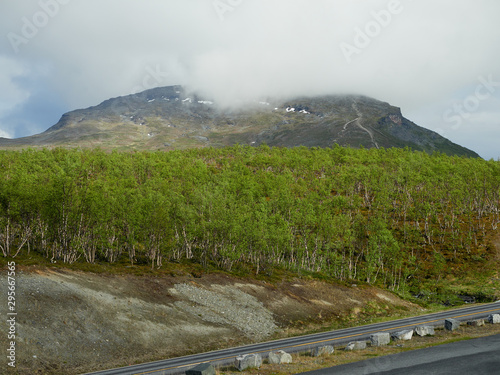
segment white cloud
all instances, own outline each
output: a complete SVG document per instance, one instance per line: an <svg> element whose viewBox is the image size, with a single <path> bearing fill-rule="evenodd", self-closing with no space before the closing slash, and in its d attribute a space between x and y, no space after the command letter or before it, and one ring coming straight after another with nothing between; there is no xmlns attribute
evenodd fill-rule
<svg viewBox="0 0 500 375"><path fill-rule="evenodd" d="M3 127L1 123L0 126L0 137L3 138L13 138L13 134L9 132L2 129Z"/></svg>
<svg viewBox="0 0 500 375"><path fill-rule="evenodd" d="M16 80L25 76L28 72L26 68L12 59L0 56L0 119L9 115L12 111L21 106L30 96L30 92L27 90L20 87ZM4 123L0 122L0 137L7 138L12 138L14 135L14 130L12 124Z"/></svg>
<svg viewBox="0 0 500 375"><path fill-rule="evenodd" d="M33 80L33 91L43 84L68 103L69 109L94 105L107 98L131 93L138 87L156 84L160 86L184 83L209 94L219 101L231 102L272 95L307 95L354 92L371 96L401 107L405 113L427 113L414 120L422 126L443 128L442 114L447 108L447 100L473 85L479 75L500 77L500 55L499 2L484 0L399 1L398 11L390 14L390 19L383 19L394 0L256 0L236 2L222 1L232 8L221 17L209 0L106 0L71 1L60 9L16 55L5 37L0 44L8 59L36 71L39 64L50 66L50 75L42 81ZM31 18L41 8L37 2L10 2L8 7L0 4L0 35L21 31L23 17ZM372 34L367 45L348 62L341 48L342 43L354 44L357 30L371 30ZM21 99L24 92L11 83L16 99L9 99L4 106L9 108ZM161 72L154 81L147 79L152 70ZM0 82L11 82L0 69ZM470 135L480 140L481 132L477 131ZM494 117L500 110L492 109Z"/></svg>
<svg viewBox="0 0 500 375"><path fill-rule="evenodd" d="M0 56L0 87L2 88L0 91L0 116L9 111L14 107L29 98L30 94L28 91L19 87L15 80L28 74L27 68L12 59Z"/></svg>

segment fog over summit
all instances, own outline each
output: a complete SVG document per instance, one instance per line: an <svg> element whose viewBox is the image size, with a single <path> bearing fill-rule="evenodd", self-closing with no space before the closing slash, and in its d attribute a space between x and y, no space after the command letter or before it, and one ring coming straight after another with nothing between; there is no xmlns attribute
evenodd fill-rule
<svg viewBox="0 0 500 375"><path fill-rule="evenodd" d="M327 94L362 94L400 106L404 114L421 125L437 131L456 142L476 150L485 158L497 157L500 84L499 52L500 32L497 26L500 3L489 1L398 1L298 0L206 1L152 0L137 2L124 0L84 1L42 0L0 5L2 39L0 43L0 80L5 88L0 95L0 135L16 137L37 133L55 123L63 112L93 105L109 98L157 87L179 84L185 85L228 106L269 97L313 96ZM494 91L476 98L476 87L491 77Z"/></svg>

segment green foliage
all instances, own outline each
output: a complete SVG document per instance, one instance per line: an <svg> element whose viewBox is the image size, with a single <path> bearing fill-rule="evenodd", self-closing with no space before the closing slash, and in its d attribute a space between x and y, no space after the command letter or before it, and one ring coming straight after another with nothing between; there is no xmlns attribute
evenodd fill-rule
<svg viewBox="0 0 500 375"><path fill-rule="evenodd" d="M100 150L52 150L12 152L0 152L0 248L5 257L15 256L21 252L35 251L51 261L97 263L125 262L147 264L153 268L165 267L164 262L195 262L206 268L214 266L226 271L248 269L257 274L272 275L275 269L329 276L338 280L377 283L396 289L404 287L407 282L419 282L428 279L438 280L464 271L464 261L481 268L491 254L487 244L489 232L496 230L499 222L500 166L498 162L397 149L299 148L237 147L163 152L106 153Z"/></svg>

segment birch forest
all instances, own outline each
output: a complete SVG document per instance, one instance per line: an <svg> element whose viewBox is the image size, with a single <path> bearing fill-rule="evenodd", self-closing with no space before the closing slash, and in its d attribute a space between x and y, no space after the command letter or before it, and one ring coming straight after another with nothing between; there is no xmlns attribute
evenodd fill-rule
<svg viewBox="0 0 500 375"><path fill-rule="evenodd" d="M408 149L282 148L235 146L221 149L209 148L167 152L106 152L99 150L66 149L10 151L0 151L0 249L5 258L36 252L53 262L66 263L84 262L91 263L148 264L153 268L161 268L168 262L189 261L227 271L243 267L255 274L272 272L277 268L298 272L319 272L335 280L353 280L397 289L409 282L460 273L472 264L479 267L493 257L489 237L497 230L500 220L500 162L415 152Z"/></svg>

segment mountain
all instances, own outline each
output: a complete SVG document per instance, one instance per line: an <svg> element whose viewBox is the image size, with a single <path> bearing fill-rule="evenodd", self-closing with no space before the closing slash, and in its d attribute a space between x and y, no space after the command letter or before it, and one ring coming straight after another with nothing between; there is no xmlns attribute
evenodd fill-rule
<svg viewBox="0 0 500 375"><path fill-rule="evenodd" d="M334 145L371 148L376 147L406 147L431 153L437 151L452 155L479 157L475 152L455 144L436 133L421 127L404 118L400 109L387 103L363 96L331 96L303 97L290 100L271 99L247 105L238 109L219 109L217 103L189 92L181 86L170 86L147 90L140 93L107 100L96 106L69 112L63 115L59 122L41 134L15 139L0 138L0 148L45 147L59 146L66 147L100 147L104 149L128 150L133 149L168 150L210 146L217 147L238 144L292 147L296 146L327 147Z"/></svg>

